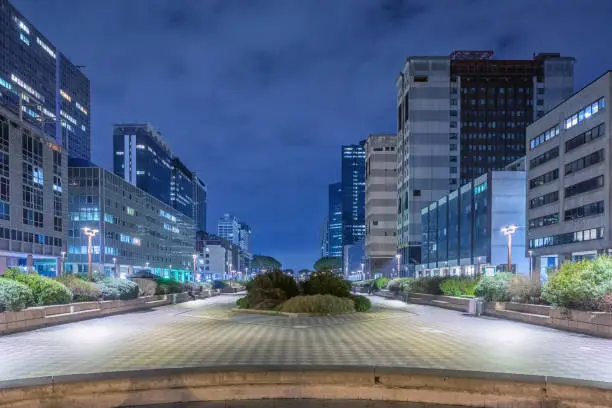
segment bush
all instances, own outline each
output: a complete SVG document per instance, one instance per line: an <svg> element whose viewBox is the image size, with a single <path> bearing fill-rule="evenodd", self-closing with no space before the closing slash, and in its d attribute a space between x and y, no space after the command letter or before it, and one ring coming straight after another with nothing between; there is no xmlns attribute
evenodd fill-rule
<svg viewBox="0 0 612 408"><path fill-rule="evenodd" d="M411 278L394 278L388 283L387 288L390 291L396 294L400 292L403 292L410 284L413 279Z"/></svg>
<svg viewBox="0 0 612 408"><path fill-rule="evenodd" d="M247 293L249 305L254 308L261 309L268 309L273 308L285 301L299 294L298 286L293 276L288 275L280 271L271 271L264 274L258 275L247 284Z"/></svg>
<svg viewBox="0 0 612 408"><path fill-rule="evenodd" d="M210 283L206 282L203 282L199 283L201 290L208 290L212 289L212 285Z"/></svg>
<svg viewBox="0 0 612 408"><path fill-rule="evenodd" d="M382 277L375 279L371 285L372 288L376 290L386 289L391 279L386 277Z"/></svg>
<svg viewBox="0 0 612 408"><path fill-rule="evenodd" d="M593 260L587 260L579 262L567 262L562 265L558 272L550 276L542 291L542 297L553 305L567 308L583 310L598 310L602 307L604 298L612 292L612 257L606 256L601 256Z"/></svg>
<svg viewBox="0 0 612 408"><path fill-rule="evenodd" d="M241 297L243 298L239 298L236 302L236 306L240 309L248 309L249 307L248 298L246 297Z"/></svg>
<svg viewBox="0 0 612 408"><path fill-rule="evenodd" d="M282 303L279 309L283 312L296 313L303 313L322 314L326 315L331 314L338 314L351 313L355 311L355 305L352 299L348 298L342 298L330 295L310 295L305 296L296 296Z"/></svg>
<svg viewBox="0 0 612 408"><path fill-rule="evenodd" d="M33 303L33 294L30 288L24 284L10 279L0 278L0 312L6 312L4 311L15 312L20 311Z"/></svg>
<svg viewBox="0 0 612 408"><path fill-rule="evenodd" d="M514 275L508 284L508 291L510 299L513 302L536 304L541 304L546 302L541 297L541 292L542 288L540 282L536 282L529 279L529 278L522 275Z"/></svg>
<svg viewBox="0 0 612 408"><path fill-rule="evenodd" d="M366 312L371 310L372 305L370 300L366 297L361 295L356 295L352 294L348 297L353 300L354 306L356 312Z"/></svg>
<svg viewBox="0 0 612 408"><path fill-rule="evenodd" d="M23 273L14 269L10 269L5 272L4 277L24 284L29 287L33 294L33 305L37 306L41 306L59 304L66 304L71 302L73 295L71 291L64 285L56 280L39 275L36 273Z"/></svg>
<svg viewBox="0 0 612 408"><path fill-rule="evenodd" d="M65 275L57 278L57 281L63 284L70 289L73 295L72 301L76 302L95 301L99 300L101 297L101 292L96 283L84 281L73 275Z"/></svg>
<svg viewBox="0 0 612 408"><path fill-rule="evenodd" d="M156 282L158 286L157 287L155 293L157 295L161 295L175 293L180 293L183 291L183 287L180 283L170 279L166 278L157 277Z"/></svg>
<svg viewBox="0 0 612 408"><path fill-rule="evenodd" d="M492 276L482 276L474 291L475 296L483 298L487 301L510 301L510 294L508 289L509 283L514 275L511 273L504 272L498 273Z"/></svg>
<svg viewBox="0 0 612 408"><path fill-rule="evenodd" d="M331 272L325 271L323 272L315 272L310 275L308 279L304 281L302 285L304 294L307 295L330 295L338 297L348 297L350 293L351 285L341 277Z"/></svg>
<svg viewBox="0 0 612 408"><path fill-rule="evenodd" d="M125 279L111 278L107 278L100 282L104 287L109 288L109 296L111 296L115 299L126 300L133 299L137 298L139 294L139 290L138 286L135 282ZM104 292L101 286L99 287L104 296ZM112 300L104 297L102 297L106 300Z"/></svg>
<svg viewBox="0 0 612 408"><path fill-rule="evenodd" d="M478 279L470 277L445 277L440 284L440 290L444 295L449 296L474 296L474 289L478 283Z"/></svg>
<svg viewBox="0 0 612 408"><path fill-rule="evenodd" d="M119 292L117 287L107 286L105 283L101 282L97 282L96 285L100 291L101 297L104 300L118 300L120 296Z"/></svg>
<svg viewBox="0 0 612 408"><path fill-rule="evenodd" d="M139 289L139 296L150 296L156 294L158 285L155 279L138 277L130 277L130 280L137 284Z"/></svg>
<svg viewBox="0 0 612 408"><path fill-rule="evenodd" d="M444 278L442 277L425 277L423 278L415 279L405 283L405 287L404 291L412 293L419 293L437 295L441 295L442 293L440 286Z"/></svg>
<svg viewBox="0 0 612 408"><path fill-rule="evenodd" d="M212 288L215 289L223 289L226 287L226 283L224 281L216 280L212 282Z"/></svg>

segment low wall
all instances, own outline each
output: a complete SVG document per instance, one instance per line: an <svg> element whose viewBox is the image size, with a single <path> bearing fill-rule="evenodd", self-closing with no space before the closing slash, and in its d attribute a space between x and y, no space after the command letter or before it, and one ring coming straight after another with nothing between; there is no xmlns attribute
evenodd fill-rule
<svg viewBox="0 0 612 408"><path fill-rule="evenodd" d="M510 302L488 302L485 310L485 314L493 316L565 330L583 333L600 337L612 338L612 313L583 311L566 309L543 305L535 305Z"/></svg>
<svg viewBox="0 0 612 408"><path fill-rule="evenodd" d="M468 312L470 299L466 298L448 296L417 293L409 293L406 300L409 303L428 305L464 312Z"/></svg>
<svg viewBox="0 0 612 408"><path fill-rule="evenodd" d="M602 408L612 406L612 384L546 377L445 370L379 367L305 366L244 366L234 367L185 368L46 377L0 382L0 407L84 407L93 408L214 401L220 406L226 406L231 401L245 401L262 400L258 407L279 405L279 400L307 399L311 400L331 400L351 402L370 401L369 406L390 406L381 402L401 402L421 406L437 404L456 407L539 408L543 407L586 408Z"/></svg>
<svg viewBox="0 0 612 408"><path fill-rule="evenodd" d="M47 326L66 323L147 308L166 305L173 303L172 295L152 295L129 300L117 300L86 302L29 308L18 312L6 312L0 313L0 334L5 334L35 329ZM192 298L186 293L178 293L176 297L175 303L185 302Z"/></svg>

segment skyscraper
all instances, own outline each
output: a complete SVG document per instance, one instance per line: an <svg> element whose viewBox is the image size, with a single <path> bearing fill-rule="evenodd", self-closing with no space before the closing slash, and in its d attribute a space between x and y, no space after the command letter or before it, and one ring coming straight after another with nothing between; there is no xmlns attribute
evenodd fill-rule
<svg viewBox="0 0 612 408"><path fill-rule="evenodd" d="M170 189L171 206L191 218L193 218L194 196L194 183L193 174L177 157L173 157L171 162L172 164L172 172Z"/></svg>
<svg viewBox="0 0 612 408"><path fill-rule="evenodd" d="M237 218L229 214L225 214L218 220L217 229L217 235L220 237L229 241L235 245L240 245L240 225Z"/></svg>
<svg viewBox="0 0 612 408"><path fill-rule="evenodd" d="M446 57L409 57L397 81L398 155L398 245L402 262L402 272L412 273L415 265L420 262L421 244L421 211L424 205L437 199L489 170L499 170L509 163L525 155L525 127L572 93L573 87L573 58L562 57L558 54L538 54L531 60L493 60L491 51L457 51Z"/></svg>
<svg viewBox="0 0 612 408"><path fill-rule="evenodd" d="M46 38L7 0L0 0L0 37L4 39L0 44L0 53L3 57L0 67L0 104L41 130L66 148L70 157L89 160L91 155L90 102L90 80L80 71L80 67L75 65Z"/></svg>
<svg viewBox="0 0 612 408"><path fill-rule="evenodd" d="M342 183L336 183L328 185L328 231L327 236L328 238L327 255L331 257L342 257L343 253L342 230Z"/></svg>
<svg viewBox="0 0 612 408"><path fill-rule="evenodd" d="M250 226L243 222L239 222L239 245L242 250L247 253L251 253L251 236L252 232Z"/></svg>
<svg viewBox="0 0 612 408"><path fill-rule="evenodd" d="M197 231L206 231L207 213L207 186L198 176L194 174L193 177L193 216L194 222L196 226Z"/></svg>
<svg viewBox="0 0 612 408"><path fill-rule="evenodd" d="M173 170L172 163L172 153L169 146L165 143L157 130L151 124L115 124L113 131L114 155L114 173L160 200L168 205L172 205L171 194L171 183Z"/></svg>
<svg viewBox="0 0 612 408"><path fill-rule="evenodd" d="M342 162L341 171L342 193L342 245L351 245L363 241L365 237L365 149L364 147L365 141L362 141L358 144L342 146Z"/></svg>

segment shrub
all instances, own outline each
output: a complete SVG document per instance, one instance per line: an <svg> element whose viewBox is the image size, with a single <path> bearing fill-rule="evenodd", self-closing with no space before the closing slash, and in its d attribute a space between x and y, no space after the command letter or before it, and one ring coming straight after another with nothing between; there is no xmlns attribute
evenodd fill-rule
<svg viewBox="0 0 612 408"><path fill-rule="evenodd" d="M22 273L14 269L10 269L5 272L4 277L24 284L29 287L33 294L33 305L39 306L59 304L66 304L71 302L73 295L71 291L64 285L56 280L39 275L36 273Z"/></svg>
<svg viewBox="0 0 612 408"><path fill-rule="evenodd" d="M329 314L338 314L351 313L355 311L355 305L352 299L348 298L342 298L330 295L308 295L306 296L296 296L282 303L279 309L283 312L296 313Z"/></svg>
<svg viewBox="0 0 612 408"><path fill-rule="evenodd" d="M157 277L156 281L157 285L158 285L156 289L155 294L160 295L175 293L181 293L183 290L183 286L179 282L166 278Z"/></svg>
<svg viewBox="0 0 612 408"><path fill-rule="evenodd" d="M449 296L474 296L474 289L478 283L478 279L470 277L445 277L440 284L440 290L444 295Z"/></svg>
<svg viewBox="0 0 612 408"><path fill-rule="evenodd" d="M356 295L352 294L348 297L353 300L354 304L355 311L360 312L366 312L371 310L372 305L370 300L366 297L361 295Z"/></svg>
<svg viewBox="0 0 612 408"><path fill-rule="evenodd" d="M199 283L201 290L208 290L212 289L212 287L211 283L206 282L203 282Z"/></svg>
<svg viewBox="0 0 612 408"><path fill-rule="evenodd" d="M541 297L541 292L542 288L540 282L536 282L529 279L529 278L522 275L514 275L508 284L508 291L510 300L514 302L536 304L546 303Z"/></svg>
<svg viewBox="0 0 612 408"><path fill-rule="evenodd" d="M20 311L33 303L33 294L30 288L24 284L10 279L0 278L0 312L4 312L6 311L13 312Z"/></svg>
<svg viewBox="0 0 612 408"><path fill-rule="evenodd" d="M96 284L92 282L83 281L74 275L65 275L57 278L57 281L63 284L70 289L73 295L72 301L76 302L93 301L99 300L101 296L100 290Z"/></svg>
<svg viewBox="0 0 612 408"><path fill-rule="evenodd" d="M133 299L137 298L139 294L139 290L138 285L134 282L126 279L110 278L106 278L100 283L107 288L110 288L110 292L109 295L116 299L115 290L117 293L118 299L122 300L126 300ZM99 286L100 290L104 293L101 286ZM111 300L106 298L104 296L104 300Z"/></svg>
<svg viewBox="0 0 612 408"><path fill-rule="evenodd" d="M413 279L411 278L394 278L388 283L387 288L388 290L397 294L398 293L404 291Z"/></svg>
<svg viewBox="0 0 612 408"><path fill-rule="evenodd" d="M249 307L248 298L246 297L241 297L243 298L239 298L236 302L236 306L241 309L248 309Z"/></svg>
<svg viewBox="0 0 612 408"><path fill-rule="evenodd" d="M222 289L226 287L226 283L224 281L216 280L212 282L212 288L215 289Z"/></svg>
<svg viewBox="0 0 612 408"><path fill-rule="evenodd" d="M553 305L568 308L584 310L597 310L601 308L604 297L612 292L612 257L606 256L601 256L593 260L587 260L579 262L567 262L562 265L558 272L550 276L542 291L542 297Z"/></svg>
<svg viewBox="0 0 612 408"><path fill-rule="evenodd" d="M373 283L372 287L376 290L386 289L391 279L386 277L381 277L374 280Z"/></svg>
<svg viewBox="0 0 612 408"><path fill-rule="evenodd" d="M107 286L105 283L101 282L97 282L96 285L100 291L101 297L104 300L118 300L120 296L119 293L118 288L113 286Z"/></svg>
<svg viewBox="0 0 612 408"><path fill-rule="evenodd" d="M415 279L405 283L405 287L404 291L412 293L420 293L436 295L441 295L442 293L440 286L444 278L442 277L425 277L423 278Z"/></svg>
<svg viewBox="0 0 612 408"><path fill-rule="evenodd" d="M510 296L508 288L510 280L512 279L514 275L506 272L498 273L492 276L482 276L474 291L475 296L483 298L488 301L506 301L510 300Z"/></svg>
<svg viewBox="0 0 612 408"><path fill-rule="evenodd" d="M158 285L155 279L147 278L135 277L137 278L131 277L130 280L137 284L139 289L139 296L150 296L156 294Z"/></svg>
<svg viewBox="0 0 612 408"><path fill-rule="evenodd" d="M247 284L247 291L248 301L250 306L259 309L266 309L273 308L285 301L299 294L298 286L295 280L292 276L286 274L281 271L271 271L257 276Z"/></svg>
<svg viewBox="0 0 612 408"><path fill-rule="evenodd" d="M350 293L350 283L346 281L341 277L331 272L325 271L323 272L315 272L310 275L308 279L303 282L303 291L305 295L330 295L338 297L348 297Z"/></svg>

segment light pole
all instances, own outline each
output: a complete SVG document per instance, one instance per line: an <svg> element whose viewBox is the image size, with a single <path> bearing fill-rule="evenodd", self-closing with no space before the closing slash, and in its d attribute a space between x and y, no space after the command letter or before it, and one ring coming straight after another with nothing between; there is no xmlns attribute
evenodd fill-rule
<svg viewBox="0 0 612 408"><path fill-rule="evenodd" d="M397 253L395 257L396 257L397 263L397 277L399 277L400 273L400 266L401 258L401 254Z"/></svg>
<svg viewBox="0 0 612 408"><path fill-rule="evenodd" d="M196 270L196 262L197 254L194 253L192 256L193 260L193 281L195 284Z"/></svg>
<svg viewBox="0 0 612 408"><path fill-rule="evenodd" d="M533 253L533 251L531 250L528 251L530 265L529 268L529 275L530 281L532 278L533 258L532 259Z"/></svg>
<svg viewBox="0 0 612 408"><path fill-rule="evenodd" d="M66 251L61 251L61 266L59 276L60 276L64 275L65 267L65 263Z"/></svg>
<svg viewBox="0 0 612 408"><path fill-rule="evenodd" d="M89 281L93 281L92 258L92 241L93 237L100 231L98 229L94 229L87 227L83 227L82 229L84 233L88 238L88 277Z"/></svg>
<svg viewBox="0 0 612 408"><path fill-rule="evenodd" d="M518 229L518 225L512 224L501 228L501 232L508 237L507 241L508 261L508 272L512 273L512 249L511 251L512 243L512 236L516 231Z"/></svg>
<svg viewBox="0 0 612 408"><path fill-rule="evenodd" d="M360 264L361 268L361 276L364 281L365 279L364 264L362 264L364 263Z"/></svg>
<svg viewBox="0 0 612 408"><path fill-rule="evenodd" d="M113 275L116 279L118 277L117 262L117 258L115 257L112 258L114 267L113 274Z"/></svg>

